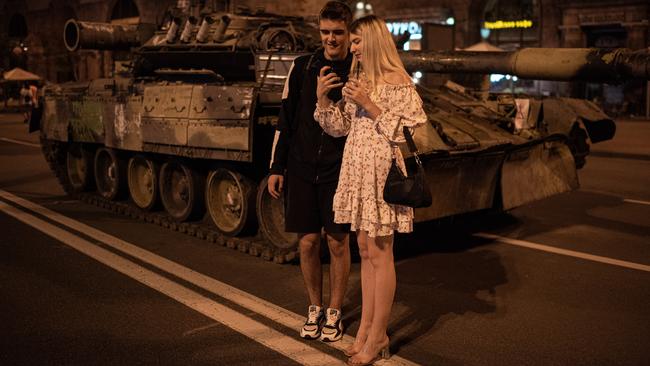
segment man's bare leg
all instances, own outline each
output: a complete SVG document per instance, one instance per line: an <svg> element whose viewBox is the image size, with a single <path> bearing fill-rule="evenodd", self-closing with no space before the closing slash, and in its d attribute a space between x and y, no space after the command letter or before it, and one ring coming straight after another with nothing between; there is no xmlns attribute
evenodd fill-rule
<svg viewBox="0 0 650 366"><path fill-rule="evenodd" d="M321 237L320 233L308 233L306 234L302 234L299 240L300 260L300 265L305 285L309 299L311 305L317 305L322 307L322 272L320 256L320 243Z"/></svg>
<svg viewBox="0 0 650 366"><path fill-rule="evenodd" d="M332 342L342 339L344 328L341 322L341 308L349 274L350 266L349 235L345 234L327 234L328 247L331 255L330 274L330 287L329 306L325 313L326 321L322 329L322 333L320 337L321 341Z"/></svg>
<svg viewBox="0 0 650 366"><path fill-rule="evenodd" d="M329 308L341 310L344 296L346 291L350 268L350 259L349 234L327 234L327 238L331 261L330 268L330 291Z"/></svg>

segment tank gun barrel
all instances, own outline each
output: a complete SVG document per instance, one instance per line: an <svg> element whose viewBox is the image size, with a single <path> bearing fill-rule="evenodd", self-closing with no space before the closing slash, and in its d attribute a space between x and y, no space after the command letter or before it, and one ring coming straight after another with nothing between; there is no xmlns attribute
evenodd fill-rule
<svg viewBox="0 0 650 366"><path fill-rule="evenodd" d="M568 48L525 48L512 52L488 51L490 52L472 51L416 51L402 52L401 57L407 70L414 71L441 73L509 74L525 79L554 80L558 81L579 80L599 82L615 82L628 79L650 79L650 53L643 51L632 51L628 49Z"/></svg>
<svg viewBox="0 0 650 366"><path fill-rule="evenodd" d="M64 26L64 41L66 48L70 51L75 51L81 48L99 50L127 50L133 47L141 45L140 36L138 26L134 25L123 25L95 22L80 21L73 19L69 19Z"/></svg>

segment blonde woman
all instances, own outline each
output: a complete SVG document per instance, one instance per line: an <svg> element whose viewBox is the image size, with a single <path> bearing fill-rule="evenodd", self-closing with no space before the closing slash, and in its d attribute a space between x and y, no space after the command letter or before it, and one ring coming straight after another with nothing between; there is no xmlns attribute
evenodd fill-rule
<svg viewBox="0 0 650 366"><path fill-rule="evenodd" d="M333 203L334 221L338 223L351 223L351 230L356 232L361 260L362 314L358 332L353 345L344 352L349 356L348 365L368 365L383 357L389 357L387 327L395 291L396 279L393 255L393 232L411 232L413 224L413 209L408 207L386 204L382 194L386 178L394 156L405 173L404 162L397 144L404 141L402 126L414 127L427 121L420 98L397 53L395 45L384 21L372 15L355 20L350 27L351 52L354 56L351 68L351 76L358 75L356 79L350 79L342 89L343 99L335 105L327 96L329 91L342 85L335 73L328 73L328 67L323 67L320 72L317 85L317 106L314 116L325 131L332 136L348 136L344 150L341 172Z"/></svg>

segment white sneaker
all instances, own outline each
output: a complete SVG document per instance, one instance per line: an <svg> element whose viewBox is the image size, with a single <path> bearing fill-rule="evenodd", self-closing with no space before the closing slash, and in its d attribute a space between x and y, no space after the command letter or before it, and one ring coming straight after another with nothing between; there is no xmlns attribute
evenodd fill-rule
<svg viewBox="0 0 650 366"><path fill-rule="evenodd" d="M341 339L343 335L343 328L341 320L341 313L339 309L328 308L326 312L326 322L321 331L320 340L327 342L332 342L337 341Z"/></svg>
<svg viewBox="0 0 650 366"><path fill-rule="evenodd" d="M307 339L316 339L320 337L321 333L321 328L324 321L324 315L323 311L321 307L316 305L310 305L309 307L307 319L300 332L300 337Z"/></svg>

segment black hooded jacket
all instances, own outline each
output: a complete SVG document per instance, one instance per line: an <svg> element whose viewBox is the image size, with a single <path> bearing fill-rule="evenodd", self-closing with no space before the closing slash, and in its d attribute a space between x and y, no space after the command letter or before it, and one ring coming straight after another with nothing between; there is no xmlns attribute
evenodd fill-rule
<svg viewBox="0 0 650 366"><path fill-rule="evenodd" d="M274 149L273 162L270 170L272 174L284 174L286 169L291 169L292 174L297 174L305 179L314 183L324 183L338 180L346 137L335 138L325 133L313 116L317 99L316 94L317 80L320 70L323 66L330 66L345 83L350 69L352 56L349 52L345 60L333 61L325 58L323 48L311 55L300 56L294 60L284 91L278 127L280 133ZM329 98L335 102L341 99L341 87L330 92Z"/></svg>

